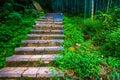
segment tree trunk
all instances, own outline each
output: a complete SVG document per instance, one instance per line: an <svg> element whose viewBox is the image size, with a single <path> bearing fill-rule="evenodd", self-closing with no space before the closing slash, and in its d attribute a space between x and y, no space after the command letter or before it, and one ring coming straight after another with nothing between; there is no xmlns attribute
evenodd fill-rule
<svg viewBox="0 0 120 80"><path fill-rule="evenodd" d="M38 3L34 0L32 0L34 6L37 11L40 12L43 10L40 4Z"/></svg>
<svg viewBox="0 0 120 80"><path fill-rule="evenodd" d="M92 21L94 17L94 0L92 0L92 5L91 16Z"/></svg>
<svg viewBox="0 0 120 80"><path fill-rule="evenodd" d="M86 11L87 7L87 0L85 0L85 4L83 5L85 5L84 10L84 19L86 19L87 9Z"/></svg>
<svg viewBox="0 0 120 80"><path fill-rule="evenodd" d="M110 2L110 0L108 0L107 7L106 13L108 13Z"/></svg>

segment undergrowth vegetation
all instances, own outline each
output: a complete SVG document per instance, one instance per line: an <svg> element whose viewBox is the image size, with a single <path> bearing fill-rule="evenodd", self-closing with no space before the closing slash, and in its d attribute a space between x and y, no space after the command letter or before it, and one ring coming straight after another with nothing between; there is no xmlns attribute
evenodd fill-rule
<svg viewBox="0 0 120 80"><path fill-rule="evenodd" d="M36 18L40 18L39 17L44 15L42 14L41 14L35 11L35 9L26 7L22 5L20 6L22 6L26 9L23 11L21 9L22 12L14 10L14 9L13 5L14 7L16 3L12 4L14 2L12 1L13 0L9 1L4 4L3 5L0 9L0 11L3 11L0 14L0 67L4 67L5 65L5 61L6 57L10 56L14 53L14 49L17 47L21 46L22 44L22 42L21 41L26 39L26 36L30 31L32 29L32 25L34 24ZM18 7L17 5L16 7Z"/></svg>
<svg viewBox="0 0 120 80"><path fill-rule="evenodd" d="M57 66L68 74L67 76L69 77L83 79L89 79L93 80L97 78L109 79L116 76L118 72L117 72L120 68L120 59L119 40L120 28L119 24L120 24L118 17L119 17L119 8L115 8L115 11L113 11L117 14L114 14L111 12L108 14L101 13L97 15L95 20L93 22L91 19L87 19L83 20L82 18L76 16L74 17L70 17L64 16L64 25L65 35L64 44L63 42L64 50L60 53L64 56L62 57L58 57L56 61L54 63L55 66Z"/></svg>
<svg viewBox="0 0 120 80"><path fill-rule="evenodd" d="M84 35L82 31L82 28L84 23L82 19L78 17L64 17L64 19L65 39L63 45L65 49L61 52L64 56L59 58L58 57L54 64L56 65L60 65L58 67L63 70L71 76L83 78L91 76L91 77L96 76L98 76L100 71L100 67L99 67L102 62L103 62L100 57L99 55L100 53L96 51L94 50L96 50L94 46L93 46L91 41L89 41L85 42L84 39Z"/></svg>

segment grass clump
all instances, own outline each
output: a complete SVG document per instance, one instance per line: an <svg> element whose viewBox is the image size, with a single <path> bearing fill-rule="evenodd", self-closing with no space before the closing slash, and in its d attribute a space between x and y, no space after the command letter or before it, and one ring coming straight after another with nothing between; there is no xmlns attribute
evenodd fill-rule
<svg viewBox="0 0 120 80"><path fill-rule="evenodd" d="M78 77L79 79L82 78L98 76L100 72L100 67L99 67L102 62L102 60L100 56L99 55L100 53L96 51L96 49L93 44L92 46L92 41L89 41L85 42L84 39L84 33L82 33L82 29L81 28L84 22L80 17L70 17L70 18L65 16L64 19L65 39L63 45L65 49L60 53L64 56L62 57L58 57L56 61L54 63L55 65L59 65L58 67L64 71L68 74L68 76Z"/></svg>

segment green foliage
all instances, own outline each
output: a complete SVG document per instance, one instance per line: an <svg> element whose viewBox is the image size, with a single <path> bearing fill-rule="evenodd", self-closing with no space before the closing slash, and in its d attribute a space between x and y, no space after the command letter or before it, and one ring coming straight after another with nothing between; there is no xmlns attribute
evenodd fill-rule
<svg viewBox="0 0 120 80"><path fill-rule="evenodd" d="M59 69L60 68L65 71L66 70L70 71L73 70L74 71L74 75L77 75L79 77L83 77L81 78L93 76L98 76L100 71L99 67L100 63L100 60L98 56L93 55L86 53L80 54L72 52L69 52L65 54L64 57L61 57L56 60L56 65L59 65Z"/></svg>
<svg viewBox="0 0 120 80"><path fill-rule="evenodd" d="M22 40L26 39L26 35L29 33L32 28L32 24L33 25L35 21L35 17L39 16L41 16L37 14L39 13L34 14L37 15L33 17L33 15L31 16L30 14L26 14L25 16L25 13L23 14L20 13L15 11L13 11L7 15L6 16L4 21L0 23L1 27L0 28L0 42L1 40L0 45L1 49L0 50L0 67L4 67L5 65L5 61L6 57L10 56L14 53L14 49L17 47L21 46L22 45L21 40ZM3 13L2 15L4 15Z"/></svg>
<svg viewBox="0 0 120 80"><path fill-rule="evenodd" d="M38 16L39 14L35 9L31 9L27 8L29 9L25 9L24 14L25 16L34 17L36 18L40 16Z"/></svg>
<svg viewBox="0 0 120 80"><path fill-rule="evenodd" d="M95 36L94 38L93 38L96 44L100 46L100 49L103 54L108 57L110 56L112 57L116 57L120 59L119 56L120 56L120 52L119 47L120 49L119 45L120 45L119 41L120 39L119 37L120 33L119 35L120 31L120 25L119 27L120 22L119 17L120 19L119 13L120 15L120 8L114 7L114 8L110 10L108 14L104 14L104 13L99 14L98 18L101 22L103 25L103 27L100 33L96 35L100 37L99 38Z"/></svg>
<svg viewBox="0 0 120 80"><path fill-rule="evenodd" d="M110 56L114 57L119 58L120 54L120 41L119 43L120 39L120 36L119 38L120 32L120 28L117 29L119 30L115 30L111 32L111 33L106 35L106 39L105 40L104 45L101 45L101 52L105 53L106 56Z"/></svg>
<svg viewBox="0 0 120 80"><path fill-rule="evenodd" d="M35 18L39 17L39 13L35 11L36 10L32 7L34 6L31 6L31 1L26 0L28 1L26 1L22 0L24 1L19 0L21 1L17 0L18 1L13 0L9 0L7 1L3 1L3 3L0 7L0 13L1 11L0 16L0 20L3 22L7 20L7 21L13 19L16 21L22 22L21 21L23 20L21 20L24 14L24 18L26 15L26 17L30 16L28 17L34 17Z"/></svg>
<svg viewBox="0 0 120 80"><path fill-rule="evenodd" d="M74 17L71 19L67 18L69 17L64 17L64 27L65 33L64 31L65 36L64 47L67 48L68 48L75 45L76 43L80 43L84 41L83 37L83 33L81 33L80 28L78 26L81 22L76 21L78 20L78 19L82 21L79 17ZM72 32L71 33L71 31L72 31Z"/></svg>
<svg viewBox="0 0 120 80"><path fill-rule="evenodd" d="M21 41L21 40L25 39L27 34L28 34L28 33L32 28L32 24L34 23L35 19L33 18L27 18L23 19L22 17L22 22L25 22L23 23L19 23L19 20L18 22L13 20L8 21L6 24L1 24L0 31L0 37L1 35L0 39L1 43L0 41L0 48L1 46L0 53L0 67L6 66L5 65L5 58L13 54L14 52L14 50L15 48L20 46L21 44L22 46ZM25 23L26 21L26 25Z"/></svg>
<svg viewBox="0 0 120 80"><path fill-rule="evenodd" d="M16 12L12 12L10 13L9 14L7 19L11 20L12 19L13 19L18 22L21 22L22 20L22 15L20 13Z"/></svg>
<svg viewBox="0 0 120 80"><path fill-rule="evenodd" d="M42 60L38 60L40 61L38 62L40 66L43 65L43 61Z"/></svg>
<svg viewBox="0 0 120 80"><path fill-rule="evenodd" d="M59 67L61 69L67 73L71 76L75 77L76 76L82 78L88 77L92 79L94 78L92 77L99 77L101 72L102 72L102 68L104 68L106 72L110 72L111 73L107 73L106 76L112 74L116 69L120 67L119 52L119 37L120 29L118 28L112 27L112 28L109 26L112 26L115 24L106 25L104 24L108 24L107 20L102 22L102 20L97 20L93 21L89 19L87 19L83 21L81 18L77 17L70 17L70 18L65 16L64 19L64 25L65 33L64 31L65 36L64 43L63 42L64 50L60 53L64 56L60 57L58 57L56 61L55 60L54 65ZM86 34L89 38L86 40L85 41ZM117 58L112 58L115 57ZM106 19L105 17L104 19Z"/></svg>
<svg viewBox="0 0 120 80"><path fill-rule="evenodd" d="M115 7L108 12L110 13L105 14L107 13L103 13L99 11L98 13L100 14L96 16L96 20L93 21L89 19L84 20L84 27L82 28L82 32L83 31L85 35L85 40L87 35L87 39L93 40L92 41L95 46L99 46L99 51L100 49L101 53L107 57L112 56L110 57L115 57L119 58L120 54L119 45L120 45L119 41L120 39L119 37L120 33L119 35L120 31L120 25L119 27L120 22L119 17L120 19L119 13L120 15L120 9L116 7Z"/></svg>
<svg viewBox="0 0 120 80"><path fill-rule="evenodd" d="M120 60L115 58L110 57L106 59L108 60L107 61L111 68L119 68L120 66Z"/></svg>
<svg viewBox="0 0 120 80"><path fill-rule="evenodd" d="M84 33L84 34L89 36L89 38L91 38L97 34L99 34L103 28L103 26L100 22L100 21L97 20L93 21L91 19L88 19L84 20L84 27L82 29Z"/></svg>
<svg viewBox="0 0 120 80"><path fill-rule="evenodd" d="M84 37L81 29L79 28L83 26L83 22L81 18L77 17L64 17L64 19L65 39L63 45L65 49L61 52L63 55L63 57L58 57L56 61L54 63L56 66L57 64L59 68L65 71L69 74L73 74L70 76L75 76L85 78L83 77L98 76L100 71L100 67L99 66L102 61L102 60L99 55L99 52L95 51L95 49L93 45L92 46L92 41L84 42Z"/></svg>

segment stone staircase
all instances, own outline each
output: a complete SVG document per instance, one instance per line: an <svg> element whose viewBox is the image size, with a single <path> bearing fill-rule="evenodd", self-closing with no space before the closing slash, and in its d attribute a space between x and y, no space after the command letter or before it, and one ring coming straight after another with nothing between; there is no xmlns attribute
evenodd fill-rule
<svg viewBox="0 0 120 80"><path fill-rule="evenodd" d="M28 34L27 36L27 40L22 40L23 46L15 49L15 52L13 56L7 58L6 61L6 67L1 69L0 70L0 80L42 80L46 79L48 80L57 76L58 77L62 77L64 76L64 72L56 68L52 67L52 61L55 60L58 55L57 55L60 51L64 49L61 45L62 42L63 44L64 33L63 35L64 31L63 27L62 14L60 13L48 13L46 16L41 18L37 20L35 25L33 26L33 30L31 30L31 34Z"/></svg>

